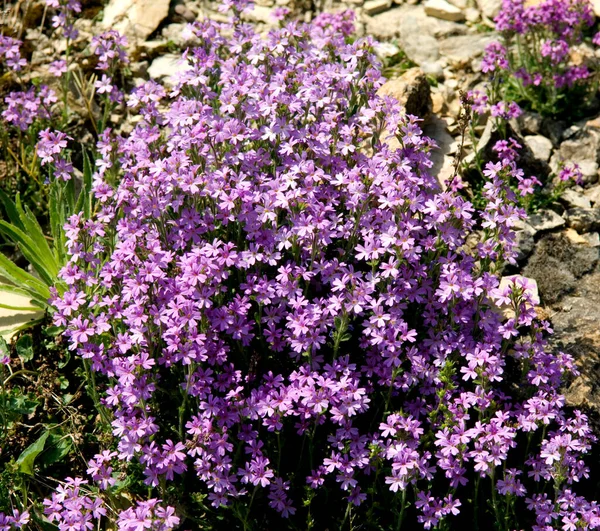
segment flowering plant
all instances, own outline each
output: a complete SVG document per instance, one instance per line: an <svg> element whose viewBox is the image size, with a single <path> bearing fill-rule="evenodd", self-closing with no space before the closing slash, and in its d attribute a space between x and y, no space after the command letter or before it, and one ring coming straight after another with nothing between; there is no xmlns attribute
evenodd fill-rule
<svg viewBox="0 0 600 531"><path fill-rule="evenodd" d="M548 0L528 6L524 0L503 0L502 8L496 18L496 28L501 34L503 42L490 44L487 48L482 67L483 72L492 75L491 99L495 105L502 100L507 102L516 100L545 115L556 115L566 111L573 115L573 104L583 111L597 92L597 65L592 50L588 54L582 46L584 33L593 23L594 19L590 3L586 0ZM593 44L600 44L598 34L593 40Z"/></svg>
<svg viewBox="0 0 600 531"><path fill-rule="evenodd" d="M171 528L179 522L172 507L154 509L160 497L195 526L217 524L225 510L246 530L272 528L287 518L291 528L352 528L362 522L394 529L417 522L425 528L448 528L456 518L509 530L521 524L540 530L562 525L590 529L600 526L598 507L573 492L574 485L588 474L582 459L594 439L584 414L566 415L559 386L574 367L569 355L547 352L544 337L549 325L537 318L529 285L521 279L501 285L497 274L503 261L514 261L513 224L524 215L506 181L517 170L508 148L485 169L484 204L477 210L454 190L443 191L428 172L433 142L422 135L416 118L404 115L395 101L375 95L381 82L369 40L349 41L351 14L320 15L310 26L292 22L262 38L236 16L230 25L206 21L192 26L197 46L186 53L189 65L168 97L162 86L150 81L137 88L127 103L143 117L126 139L103 130L92 186L101 209L95 216L73 215L65 227L69 261L60 274L68 289L53 298L56 325L64 326L70 349L86 360L96 376L104 407L111 411L114 445L90 460L88 473L96 485L95 498L79 501L82 478L69 479L63 492L46 501L48 518L67 527L69 518L80 518L88 528L106 517L102 510L127 481L144 485L149 498L118 516L118 529ZM396 136L401 147L392 150L384 141ZM470 233L481 236L474 247L465 244Z"/></svg>

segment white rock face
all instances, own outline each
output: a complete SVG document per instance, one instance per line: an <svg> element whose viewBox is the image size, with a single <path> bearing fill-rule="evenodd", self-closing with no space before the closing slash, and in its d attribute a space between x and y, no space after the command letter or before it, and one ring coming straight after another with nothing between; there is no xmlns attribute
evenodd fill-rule
<svg viewBox="0 0 600 531"><path fill-rule="evenodd" d="M155 59L148 69L148 75L153 79L163 79L167 85L174 85L176 74L190 69L191 67L187 61L181 59L181 56L170 54L165 54Z"/></svg>
<svg viewBox="0 0 600 531"><path fill-rule="evenodd" d="M130 40L130 44L146 40L150 34L154 32L162 21L166 18L169 8L170 0L110 0L109 4L105 7L102 25L108 29L114 29L126 35Z"/></svg>
<svg viewBox="0 0 600 531"><path fill-rule="evenodd" d="M425 13L429 16L450 21L461 21L465 19L465 15L461 9L451 4L445 0L427 0L424 4Z"/></svg>

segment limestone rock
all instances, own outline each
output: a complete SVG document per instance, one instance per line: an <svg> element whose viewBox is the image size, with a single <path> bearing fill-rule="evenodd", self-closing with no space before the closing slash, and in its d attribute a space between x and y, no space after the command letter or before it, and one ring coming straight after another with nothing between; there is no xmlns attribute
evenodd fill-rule
<svg viewBox="0 0 600 531"><path fill-rule="evenodd" d="M445 0L426 0L424 4L425 12L429 16L441 19L455 22L465 20L465 14L461 9L451 4Z"/></svg>
<svg viewBox="0 0 600 531"><path fill-rule="evenodd" d="M477 0L476 2L480 12L486 17L490 19L494 19L500 10L502 4L502 0Z"/></svg>
<svg viewBox="0 0 600 531"><path fill-rule="evenodd" d="M598 209L575 207L569 209L565 212L565 216L567 225L580 233L586 233L597 227L600 220Z"/></svg>
<svg viewBox="0 0 600 531"><path fill-rule="evenodd" d="M157 29L159 25L168 15L170 0L111 0L104 9L104 13L102 24L106 29L114 29L124 34L130 38L130 44L145 40Z"/></svg>
<svg viewBox="0 0 600 531"><path fill-rule="evenodd" d="M565 220L558 214L551 210L542 210L537 213L532 215L528 218L528 222L536 231L540 232L552 230L561 227L565 224Z"/></svg>
<svg viewBox="0 0 600 531"><path fill-rule="evenodd" d="M449 63L455 67L464 67L470 64L474 60L482 56L487 45L498 40L496 33L488 33L486 34L475 34L450 36L441 41L439 45L441 55L447 58Z"/></svg>
<svg viewBox="0 0 600 531"><path fill-rule="evenodd" d="M576 134L574 137L562 142L559 149L559 153L562 160L571 162L588 161L598 162L598 155L600 151L600 132L590 129L586 129Z"/></svg>
<svg viewBox="0 0 600 531"><path fill-rule="evenodd" d="M153 79L164 79L166 84L174 84L176 75L181 72L191 69L191 67L186 61L182 61L180 56L173 54L165 54L152 61L152 63L148 69L148 75Z"/></svg>
<svg viewBox="0 0 600 531"><path fill-rule="evenodd" d="M363 8L364 11L367 15L372 16L381 13L390 9L392 4L391 0L368 0L364 3Z"/></svg>
<svg viewBox="0 0 600 531"><path fill-rule="evenodd" d="M534 237L537 231L532 226L527 223L522 223L520 227L515 227L515 238L517 253L516 260L520 263L529 257L533 251L535 246L535 242Z"/></svg>
<svg viewBox="0 0 600 531"><path fill-rule="evenodd" d="M527 145L531 150L535 158L544 162L547 162L550 158L553 146L551 140L541 135L529 135L524 137L524 139Z"/></svg>
<svg viewBox="0 0 600 531"><path fill-rule="evenodd" d="M572 189L568 189L562 194L560 198L561 202L565 203L568 207L575 208L582 208L587 209L591 208L591 202L589 198L582 193L576 191Z"/></svg>
<svg viewBox="0 0 600 531"><path fill-rule="evenodd" d="M577 280L594 268L598 261L598 250L587 245L575 244L565 234L549 234L541 239L538 243L533 254L523 269L522 274L537 280L540 294L544 302L548 304L554 304L562 299L566 295L574 291L577 286Z"/></svg>
<svg viewBox="0 0 600 531"><path fill-rule="evenodd" d="M377 92L381 95L390 95L397 99L405 108L407 113L423 118L427 117L430 113L432 108L432 103L430 86L424 73L420 68L416 67L408 70L400 77L386 82Z"/></svg>

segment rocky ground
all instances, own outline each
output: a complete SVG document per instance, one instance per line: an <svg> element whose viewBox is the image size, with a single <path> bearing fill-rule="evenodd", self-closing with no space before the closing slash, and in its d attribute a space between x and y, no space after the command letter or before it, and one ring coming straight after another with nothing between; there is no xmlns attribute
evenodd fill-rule
<svg viewBox="0 0 600 531"><path fill-rule="evenodd" d="M569 402L578 406L588 406L600 414L600 235L600 186L598 182L600 155L600 114L571 125L542 118L537 114L527 113L510 125L526 150L525 164L533 171L549 174L556 169L560 160L578 162L584 175L583 186L571 188L549 209L540 211L518 227L519 267L507 269L506 274L521 274L536 280L539 288L540 312L550 319L555 330L554 345L576 355L582 373L566 390ZM413 0L347 0L344 4L323 0L301 5L293 0L257 0L256 9L247 17L266 31L273 22L270 15L276 6L285 6L298 10L307 21L319 10L355 9L357 13L357 34L371 35L378 40L377 50L391 79L381 90L396 97L405 104L408 112L422 117L425 132L437 141L439 148L434 154L434 171L441 183L452 174L461 142L459 91L484 87L485 77L481 72L480 61L486 45L497 39L492 20L500 7L500 0L427 0L418 4ZM75 46L83 47L100 28L114 28L128 35L132 60L131 69L137 82L147 78L162 79L168 83L171 76L183 67L177 55L185 45L185 28L187 23L207 17L222 19L214 4L197 0L112 0L104 7L100 1L84 1L84 14L76 24L81 33ZM44 35L39 28L46 14L44 1L20 0L2 11L2 25L25 40L31 51L32 64L40 69L32 74L43 79L48 76L41 66L64 51L64 43ZM482 150L493 136L492 124L478 124L477 149ZM21 318L6 312L0 315L0 328L31 316L25 312ZM474 148L468 137L463 145L462 159L468 159ZM125 130L130 125L119 115L113 117L114 123ZM74 93L86 89L75 85ZM595 53L582 48L580 54ZM593 7L600 16L600 4Z"/></svg>

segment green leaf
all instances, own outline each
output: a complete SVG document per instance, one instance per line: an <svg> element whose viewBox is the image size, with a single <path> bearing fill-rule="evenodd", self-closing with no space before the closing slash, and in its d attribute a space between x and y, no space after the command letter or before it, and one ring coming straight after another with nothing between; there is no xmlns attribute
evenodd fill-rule
<svg viewBox="0 0 600 531"><path fill-rule="evenodd" d="M7 236L14 242L18 244L21 251L25 257L31 264L46 283L51 286L58 273L58 266L53 255L45 256L44 249L39 249L33 239L23 231L15 226L4 221L0 220L0 231Z"/></svg>
<svg viewBox="0 0 600 531"><path fill-rule="evenodd" d="M33 347L33 341L31 335L27 334L20 337L17 341L15 346L18 355L24 363L26 363L32 360L34 356Z"/></svg>
<svg viewBox="0 0 600 531"><path fill-rule="evenodd" d="M30 415L34 413L39 403L38 401L31 399L25 395L21 395L17 396L11 396L6 404L8 409L13 413L21 415Z"/></svg>
<svg viewBox="0 0 600 531"><path fill-rule="evenodd" d="M92 180L93 172L93 167L85 149L83 149L83 186L81 194L84 196L84 214L86 219L90 219L92 214L93 206Z"/></svg>
<svg viewBox="0 0 600 531"><path fill-rule="evenodd" d="M10 357L10 351L9 346L5 339L1 336L0 337L0 357L4 358L5 357Z"/></svg>
<svg viewBox="0 0 600 531"><path fill-rule="evenodd" d="M67 436L61 435L57 433L51 433L45 445L46 448L40 456L39 460L40 464L47 466L62 461L70 452L73 446L72 439Z"/></svg>
<svg viewBox="0 0 600 531"><path fill-rule="evenodd" d="M15 202L11 200L9 196L0 188L0 200L6 212L11 223L12 223L21 229L25 229L21 223L20 218Z"/></svg>
<svg viewBox="0 0 600 531"><path fill-rule="evenodd" d="M34 292L40 297L36 297L46 302L50 297L50 293L48 285L14 264L14 263L1 253L0 254L0 274L8 279L11 283L20 288L26 290L31 296Z"/></svg>
<svg viewBox="0 0 600 531"><path fill-rule="evenodd" d="M32 476L34 473L34 464L36 457L43 451L47 439L50 434L50 431L45 431L38 439L37 441L33 443L23 451L17 460L17 464L19 465L19 472Z"/></svg>

